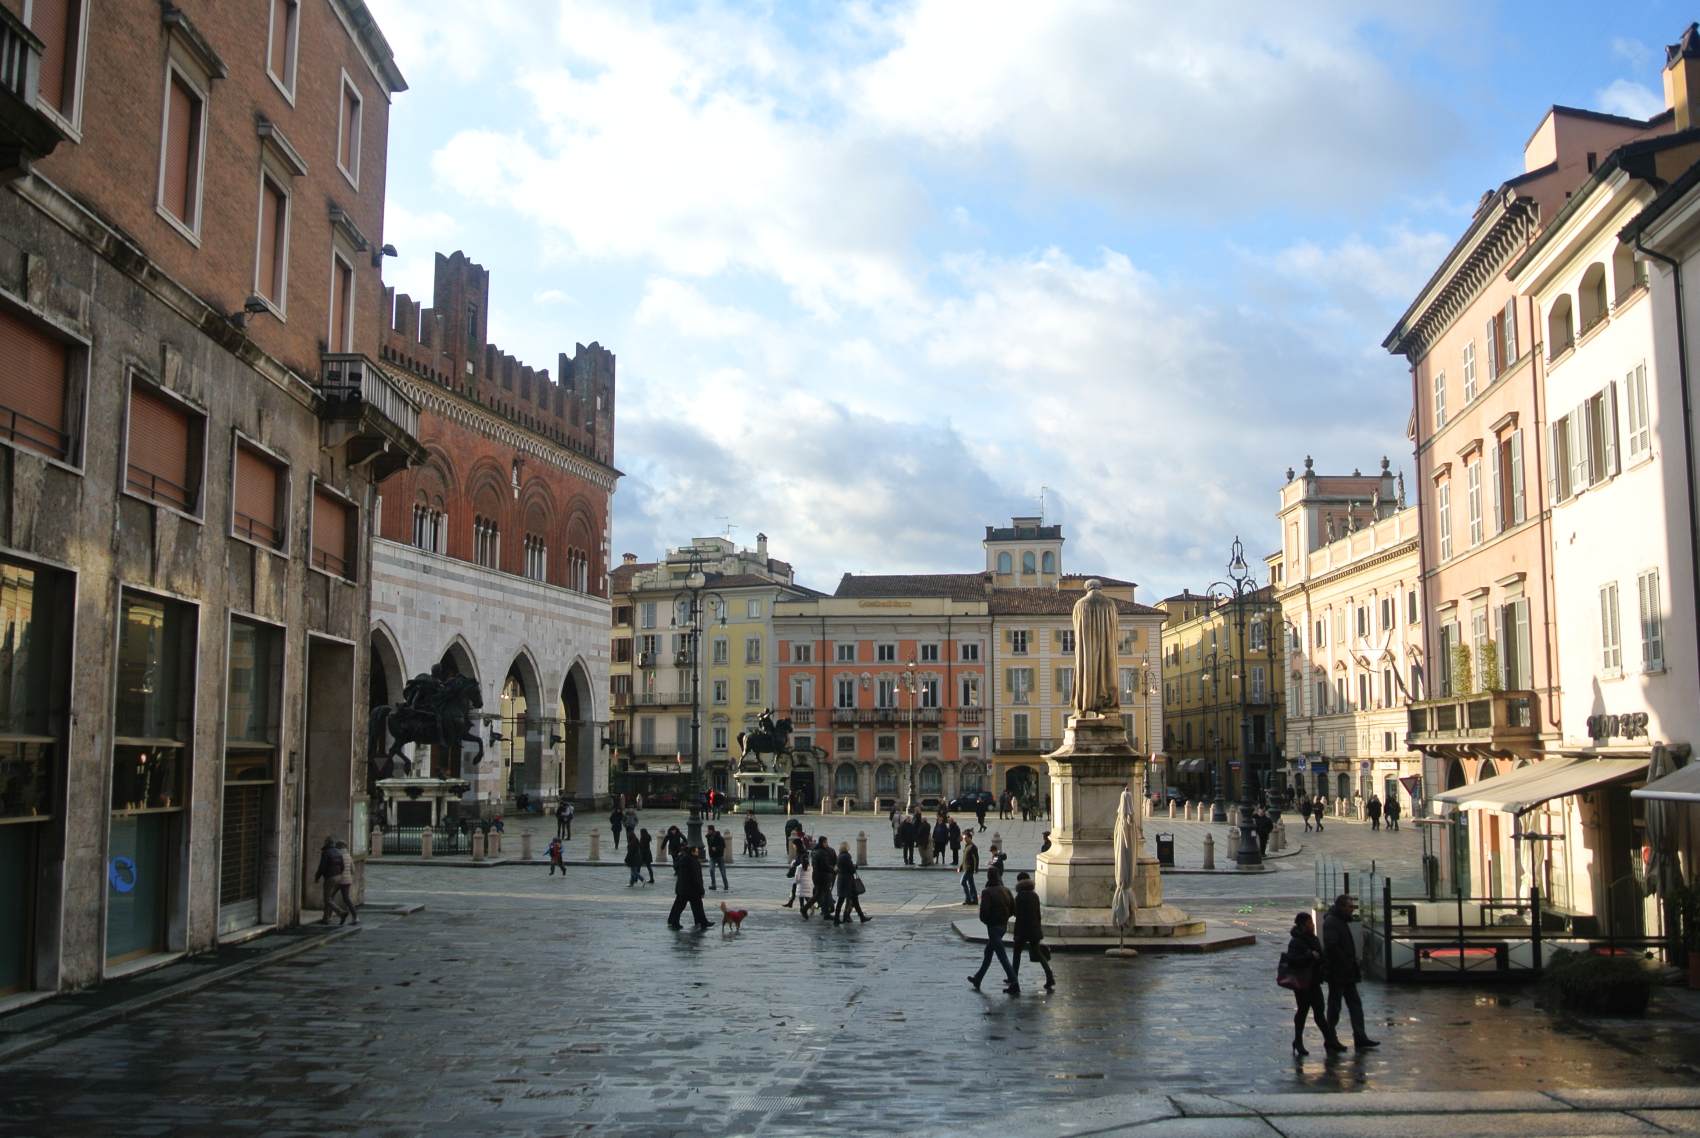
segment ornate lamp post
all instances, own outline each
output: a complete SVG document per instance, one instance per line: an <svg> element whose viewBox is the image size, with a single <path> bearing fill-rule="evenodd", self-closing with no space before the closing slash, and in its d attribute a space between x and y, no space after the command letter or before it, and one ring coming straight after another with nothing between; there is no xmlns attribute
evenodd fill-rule
<svg viewBox="0 0 1700 1138"><path fill-rule="evenodd" d="M915 670L915 663L912 659L906 665L906 669L901 678L901 688L907 692L909 697L908 794L906 813L911 814L915 811L917 802L916 763L916 709L919 697L919 688Z"/></svg>
<svg viewBox="0 0 1700 1138"><path fill-rule="evenodd" d="M1223 658L1216 650L1204 655L1200 677L1201 685L1211 684L1211 697L1206 709L1209 716L1208 741L1214 753L1211 769L1212 781L1212 823L1224 823L1228 821L1225 791L1227 781L1222 770L1222 755L1223 733L1219 728L1218 718L1221 708L1222 667L1231 664L1231 658ZM1229 676L1230 682L1237 677L1237 673Z"/></svg>
<svg viewBox="0 0 1700 1138"><path fill-rule="evenodd" d="M1246 621L1245 608L1247 595L1257 588L1243 554L1243 543L1236 537L1231 548L1231 557L1227 567L1228 581L1212 583L1207 592L1223 589L1224 600L1234 605L1237 661L1237 674L1240 680L1237 704L1241 768L1241 795L1238 824L1240 837L1235 859L1240 869L1261 866L1262 860L1253 820L1257 801L1257 783L1249 758L1249 727L1246 717L1245 686ZM1218 810L1224 804L1218 798Z"/></svg>
<svg viewBox="0 0 1700 1138"><path fill-rule="evenodd" d="M690 638L689 660L691 671L691 765L689 789L689 813L687 839L691 846L702 848L702 836L700 742L700 643L702 631L702 607L707 581L701 556L693 550L689 561L685 584L689 600L689 620ZM707 592L718 604L721 624L725 623L726 601L719 593Z"/></svg>

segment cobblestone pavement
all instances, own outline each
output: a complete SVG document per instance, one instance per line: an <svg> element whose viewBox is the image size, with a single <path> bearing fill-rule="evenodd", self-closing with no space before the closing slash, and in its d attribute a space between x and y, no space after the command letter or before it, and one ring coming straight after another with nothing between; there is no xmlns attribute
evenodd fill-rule
<svg viewBox="0 0 1700 1138"><path fill-rule="evenodd" d="M539 867L375 866L369 870L373 897L427 906L409 918L370 916L364 932L0 1067L0 1134L457 1134L914 1133L953 1124L1014 1134L1060 1133L1077 1111L1101 1132L1148 1117L1139 1096L1447 1090L1452 1092L1691 1086L1700 1070L1700 1033L1686 995L1662 992L1647 1019L1582 1026L1552 1020L1520 989L1365 987L1377 1052L1295 1062L1288 1049L1292 1000L1272 979L1292 910L1310 887L1308 872L1167 878L1168 897L1211 919L1256 930L1259 945L1209 957L1058 955L1056 992L974 993L963 980L980 956L947 923L964 912L954 885L919 872L870 874L870 924L836 928L777 907L782 875L733 870L733 902L752 911L742 934L672 932L662 925L671 891L664 869L655 888L628 889L624 867L574 867L564 881ZM1217 1117L1162 1123L1181 1134L1271 1133L1254 1119ZM1544 1132L1509 1115L1504 1133ZM1568 1133L1604 1132L1602 1117Z"/></svg>

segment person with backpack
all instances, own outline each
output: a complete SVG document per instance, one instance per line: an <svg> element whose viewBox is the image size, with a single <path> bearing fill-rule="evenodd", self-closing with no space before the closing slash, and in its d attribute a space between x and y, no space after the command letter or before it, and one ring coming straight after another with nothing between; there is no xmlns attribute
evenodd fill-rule
<svg viewBox="0 0 1700 1138"><path fill-rule="evenodd" d="M1013 962L1011 983L1012 995L1019 992L1018 975L1023 949L1027 950L1031 960L1040 964L1045 974L1045 990L1055 989L1055 977L1050 965L1050 949L1042 944L1043 936L1041 905L1032 876L1024 871L1017 874L1017 883L1014 897Z"/></svg>
<svg viewBox="0 0 1700 1138"><path fill-rule="evenodd" d="M314 881L321 881L323 908L320 924L329 924L333 912L338 911L335 902L337 888L335 880L337 876L340 863L336 855L336 845L334 837L326 836L321 847L321 855L314 877Z"/></svg>
<svg viewBox="0 0 1700 1138"><path fill-rule="evenodd" d="M356 926L360 923L356 907L352 899L351 888L354 882L354 859L345 842L338 840L333 852L338 860L335 881L335 894L341 897L344 906L338 926L346 923L351 919Z"/></svg>
<svg viewBox="0 0 1700 1138"><path fill-rule="evenodd" d="M977 992L995 954L1006 974L1006 992L1013 995L1020 994L1014 969L1009 959L1004 943L1008 922L1014 911L1014 902L1009 891L1001 885L1001 877L990 872L979 899L979 917L987 932L987 940L979 970L967 978Z"/></svg>
<svg viewBox="0 0 1700 1138"><path fill-rule="evenodd" d="M565 875L562 840L558 837L550 842L547 850L550 862L549 876L553 877L558 869L564 881Z"/></svg>
<svg viewBox="0 0 1700 1138"><path fill-rule="evenodd" d="M1292 990L1295 998L1294 1035L1292 1046L1295 1056L1303 1057L1309 1053L1302 1043L1306 1017L1313 1017L1324 1039L1325 1047L1329 1053L1338 1053L1346 1050L1325 1014L1321 984L1328 974L1323 946L1316 934L1311 913L1303 910L1296 916L1287 948L1278 967L1278 983Z"/></svg>
<svg viewBox="0 0 1700 1138"><path fill-rule="evenodd" d="M724 865L726 846L724 834L712 825L708 827L705 842L707 851L709 872L708 877L708 888L712 891L716 890L715 880L717 871L721 883L728 892L730 888Z"/></svg>
<svg viewBox="0 0 1700 1138"><path fill-rule="evenodd" d="M963 905L975 905L979 900L979 894L976 887L975 877L979 868L979 851L974 842L973 831L963 833L964 842L960 865L960 877L965 897Z"/></svg>
<svg viewBox="0 0 1700 1138"><path fill-rule="evenodd" d="M574 806L570 800L563 796L558 799L555 813L557 820L557 840L571 840L571 826L575 813Z"/></svg>

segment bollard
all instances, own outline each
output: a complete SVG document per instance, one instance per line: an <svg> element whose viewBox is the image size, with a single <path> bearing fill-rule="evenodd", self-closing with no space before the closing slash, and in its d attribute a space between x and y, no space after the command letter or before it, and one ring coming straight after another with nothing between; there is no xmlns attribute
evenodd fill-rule
<svg viewBox="0 0 1700 1138"><path fill-rule="evenodd" d="M1207 871L1215 869L1215 857L1214 852L1215 846L1213 837L1207 833L1204 838L1203 847L1203 863L1202 868Z"/></svg>
<svg viewBox="0 0 1700 1138"><path fill-rule="evenodd" d="M485 851L486 843L483 831L475 828L472 833L470 845L472 860L481 861L485 859Z"/></svg>
<svg viewBox="0 0 1700 1138"><path fill-rule="evenodd" d="M857 866L867 866L868 839L865 831L859 831L857 836L855 861Z"/></svg>
<svg viewBox="0 0 1700 1138"><path fill-rule="evenodd" d="M989 857L989 850L994 847L1000 850L1004 850L1003 840L1000 832L993 830L991 836L991 840L985 855Z"/></svg>
<svg viewBox="0 0 1700 1138"><path fill-rule="evenodd" d="M521 833L521 860L525 862L530 862L532 858L532 839L533 835L529 830Z"/></svg>
<svg viewBox="0 0 1700 1138"><path fill-rule="evenodd" d="M831 795L826 795L822 797L820 808L820 813L823 817L828 814L830 809L831 799Z"/></svg>
<svg viewBox="0 0 1700 1138"><path fill-rule="evenodd" d="M1275 824L1271 840L1271 848L1278 852L1286 849L1285 826L1284 822L1278 820Z"/></svg>
<svg viewBox="0 0 1700 1138"><path fill-rule="evenodd" d="M850 798L846 797L841 801L841 815L847 816L850 812L852 801Z"/></svg>
<svg viewBox="0 0 1700 1138"><path fill-rule="evenodd" d="M600 849L600 830L593 828L590 833L590 844L588 860L592 862L601 862Z"/></svg>
<svg viewBox="0 0 1700 1138"><path fill-rule="evenodd" d="M1175 816L1175 803L1173 799L1170 799L1168 803L1168 815L1169 819L1173 820Z"/></svg>
<svg viewBox="0 0 1700 1138"><path fill-rule="evenodd" d="M382 844L383 832L379 827L373 827L369 836L369 843L368 856L372 858L381 858L383 854Z"/></svg>
<svg viewBox="0 0 1700 1138"><path fill-rule="evenodd" d="M487 839L487 850L488 856L493 857L500 856L503 836L502 831L491 830Z"/></svg>
<svg viewBox="0 0 1700 1138"><path fill-rule="evenodd" d="M733 858L734 848L736 844L732 839L730 831L723 829L722 832L726 839L724 848L725 850L723 861L727 864L732 864Z"/></svg>
<svg viewBox="0 0 1700 1138"><path fill-rule="evenodd" d="M429 828L421 831L420 842L420 857L423 859L430 859L432 855L433 833Z"/></svg>

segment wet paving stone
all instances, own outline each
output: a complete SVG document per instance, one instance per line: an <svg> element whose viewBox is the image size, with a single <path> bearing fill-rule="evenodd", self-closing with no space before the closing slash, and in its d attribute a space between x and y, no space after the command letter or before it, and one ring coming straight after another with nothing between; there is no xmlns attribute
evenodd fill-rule
<svg viewBox="0 0 1700 1138"><path fill-rule="evenodd" d="M1285 929L1311 883L1308 871L1285 871L1255 879L1171 878L1169 897L1212 920L1256 931L1259 945L1210 956L1057 955L1058 989L974 993L964 980L981 955L949 928L965 911L949 881L871 880L871 923L839 928L776 906L783 878L751 874L732 899L752 912L741 934L673 932L663 926L670 890L626 891L623 868L575 868L565 888L525 866L483 870L373 866L373 896L427 906L409 918L370 916L365 932L1 1066L0 1133L631 1134L908 1132L994 1124L1001 1116L1056 1117L1109 1095L1229 1096L1343 1091L1486 1090L1691 1086L1700 1070L1700 1035L1688 1005L1661 996L1645 1021L1555 1022L1523 989L1364 987L1377 1052L1295 1062L1289 1050L1292 1001L1272 980Z"/></svg>

